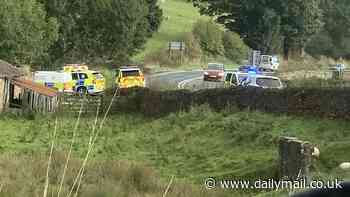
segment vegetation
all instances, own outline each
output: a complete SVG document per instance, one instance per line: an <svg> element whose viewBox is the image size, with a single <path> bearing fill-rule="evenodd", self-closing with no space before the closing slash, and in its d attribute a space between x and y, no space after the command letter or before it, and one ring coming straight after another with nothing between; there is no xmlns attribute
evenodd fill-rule
<svg viewBox="0 0 350 197"><path fill-rule="evenodd" d="M163 196L167 190L170 181L172 180L171 184L166 196L171 197L208 197L212 196L225 197L230 195L217 191L209 191L191 184L185 184L175 178L171 177L160 179L159 174L151 168L136 162L108 160L92 161L87 167L78 191L77 186L72 189L73 182L77 175L82 163L80 159L72 159L69 164L66 177L67 177L60 192L60 196L68 196L71 192L70 196L83 197L110 197L118 195L124 197L144 196L153 197ZM33 197L42 196L44 189L43 177L45 176L47 165L47 156L41 154L29 155L19 155L7 154L0 156L0 172L2 176L1 185L0 197ZM49 173L50 177L50 184L48 188L47 197L53 197L57 196L60 186L59 181L61 178L66 156L63 153L55 152Z"/></svg>
<svg viewBox="0 0 350 197"><path fill-rule="evenodd" d="M237 33L226 31L228 32L224 32L223 36L223 40L224 54L227 58L237 63L241 63L242 61L246 59L248 52L249 48L245 44L238 34Z"/></svg>
<svg viewBox="0 0 350 197"><path fill-rule="evenodd" d="M209 55L215 56L224 55L223 38L222 31L219 25L210 20L208 21L200 20L194 25L193 32L194 36L198 39L202 49L206 54L206 55L211 56Z"/></svg>
<svg viewBox="0 0 350 197"><path fill-rule="evenodd" d="M348 159L349 142L350 138L349 125L346 121L342 121L280 115L272 115L258 112L236 111L232 109L219 112L215 112L206 106L193 108L190 112L178 112L162 118L147 118L138 114L116 114L109 118L98 139L93 152L93 160L97 162L108 160L125 160L131 162L136 162L154 168L159 174L164 187L172 176L176 177L175 183L194 183L196 188L200 188L204 179L208 177L245 179L271 178L276 176L277 170L276 166L278 157L277 152L277 143L280 136L294 136L304 140L308 140L318 146L321 151L321 158L315 161L312 172L315 177L323 179L332 179L336 177L350 179L350 173L339 170L338 165ZM27 120L19 117L1 116L0 123L2 130L0 134L2 154L25 154L29 155L47 152L53 134L49 132L55 126L50 118L37 116L34 120ZM107 186L115 183L122 192L126 192L130 196L132 192L159 193L154 181L148 181L142 174L136 178L135 184L139 184L141 188L152 188L148 190L138 190L138 186L127 188L119 187L125 175L117 175L122 171L128 174L128 170L117 170L127 168L129 164L121 165L114 162L117 168L100 165L98 169L105 169L105 171L88 170L82 188L95 190L98 182L108 182L97 190L101 192L114 192ZM59 118L59 122L55 152L62 152L67 151L73 134L74 118L66 115ZM76 134L77 140L73 147L74 157L81 158L86 154L92 127L92 118L86 117L82 119ZM262 191L227 191L226 196L251 196ZM32 170L24 170L25 176L39 179L44 176L43 168L35 167L37 176L31 176ZM36 161L34 157L30 162L2 167L13 169L15 165L20 169L35 168L31 161ZM59 173L63 162L58 162L53 173ZM97 180L95 173L103 173L109 176ZM203 193L186 194L187 189L182 196L203 196ZM70 171L76 171L76 165L74 161L70 165ZM16 175L11 181L16 181L17 177L24 181L23 176ZM52 175L53 185L56 175ZM72 184L69 177L66 182ZM20 170L10 172L16 174ZM28 182L20 182L22 186Z"/></svg>
<svg viewBox="0 0 350 197"><path fill-rule="evenodd" d="M151 37L153 33L157 31L160 25L162 18L162 12L155 0L133 0L129 1L109 0L96 1L88 0L72 1L50 0L31 0L23 2L18 0L12 1L2 0L0 3L1 18L0 31L1 36L0 41L0 54L1 58L13 63L24 64L32 64L36 63L40 64L51 65L58 61L59 62L116 63L126 62L130 57L134 55L142 49L147 39Z"/></svg>
<svg viewBox="0 0 350 197"><path fill-rule="evenodd" d="M42 4L39 3L35 0L28 0L24 1L20 0L0 0L0 58L16 64L30 64L48 56L47 50L58 38L57 30L58 28L57 20L51 17L47 17L47 13Z"/></svg>
<svg viewBox="0 0 350 197"><path fill-rule="evenodd" d="M153 32L157 31L161 21L162 13L155 0L133 0L129 1L109 0L95 1L89 0L71 1L49 0L41 0L45 3L47 12L58 20L60 27L59 31L60 35L59 40L51 47L51 52L53 60L59 59L68 62L82 61L91 62L100 62L105 63L110 61L114 63L122 63L127 61L129 57L137 53L143 46L147 38L151 37Z"/></svg>
<svg viewBox="0 0 350 197"><path fill-rule="evenodd" d="M348 59L350 55L349 51L350 51L349 45L350 39L350 30L349 32L350 24L350 14L349 10L350 6L350 2L345 0L326 0L320 5L324 13L324 21L325 25L323 26L322 30L319 34L315 35L308 45L306 49L307 52L314 56L322 55L338 59L343 57Z"/></svg>
<svg viewBox="0 0 350 197"><path fill-rule="evenodd" d="M274 53L283 52L286 57L292 56L300 56L304 49L308 40L322 28L322 12L320 6L320 0L301 1L293 0L286 1L282 0L278 1L272 0L260 2L261 1L248 0L228 2L229 1L201 0L193 0L194 5L200 8L202 13L217 17L217 21L223 24L229 29L240 34L250 48L261 50L265 53ZM283 46L283 51L279 51L280 47Z"/></svg>
<svg viewBox="0 0 350 197"><path fill-rule="evenodd" d="M201 16L197 8L195 8L189 3L183 0L167 0L165 1L158 1L160 7L163 11L163 20L158 32L154 33L154 36L148 40L145 46L145 49L132 58L136 61L141 61L150 59L153 54L157 54L161 51L167 50L169 40L170 41L176 41L181 39L188 33L192 31L193 25L197 20L202 19L206 19L206 16Z"/></svg>

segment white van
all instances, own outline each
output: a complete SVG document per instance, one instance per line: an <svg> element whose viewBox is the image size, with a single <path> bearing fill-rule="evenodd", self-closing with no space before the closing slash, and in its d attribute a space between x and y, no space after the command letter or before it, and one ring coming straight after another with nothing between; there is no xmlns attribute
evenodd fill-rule
<svg viewBox="0 0 350 197"><path fill-rule="evenodd" d="M39 71L34 73L34 81L37 83L39 83L47 87L53 88L58 90L60 92L69 92L70 90L65 87L67 83L68 85L72 80L72 75L68 73L51 71ZM73 92L73 89L70 91Z"/></svg>

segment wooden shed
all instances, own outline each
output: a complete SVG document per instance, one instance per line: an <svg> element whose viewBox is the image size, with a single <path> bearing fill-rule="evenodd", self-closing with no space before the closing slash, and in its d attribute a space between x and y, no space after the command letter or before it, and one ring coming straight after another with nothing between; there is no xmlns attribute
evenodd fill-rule
<svg viewBox="0 0 350 197"><path fill-rule="evenodd" d="M4 61L0 60L0 112L16 110L21 110L46 113L44 112L53 112L57 109L58 105L58 92L55 90L36 83L30 80L23 79L24 73L19 69Z"/></svg>

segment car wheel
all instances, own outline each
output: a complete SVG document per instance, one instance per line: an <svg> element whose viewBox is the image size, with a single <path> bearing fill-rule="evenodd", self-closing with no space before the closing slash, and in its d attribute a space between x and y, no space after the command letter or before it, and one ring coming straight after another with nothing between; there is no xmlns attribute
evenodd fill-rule
<svg viewBox="0 0 350 197"><path fill-rule="evenodd" d="M87 89L84 87L80 87L77 89L77 93L79 93L79 95L83 95L87 94Z"/></svg>

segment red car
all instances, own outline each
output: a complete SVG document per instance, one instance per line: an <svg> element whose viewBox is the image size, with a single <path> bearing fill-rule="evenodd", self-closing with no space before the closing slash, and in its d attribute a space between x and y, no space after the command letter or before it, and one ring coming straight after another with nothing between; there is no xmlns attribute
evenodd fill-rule
<svg viewBox="0 0 350 197"><path fill-rule="evenodd" d="M225 69L223 64L215 63L209 63L206 69L204 69L204 81L222 81L224 77L225 73Z"/></svg>

